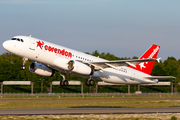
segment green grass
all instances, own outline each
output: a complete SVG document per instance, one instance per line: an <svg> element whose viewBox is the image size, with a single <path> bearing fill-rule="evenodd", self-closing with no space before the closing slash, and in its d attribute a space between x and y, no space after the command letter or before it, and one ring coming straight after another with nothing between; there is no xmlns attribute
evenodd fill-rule
<svg viewBox="0 0 180 120"><path fill-rule="evenodd" d="M84 97L80 96L62 96L56 95L58 96L53 96L39 95L37 98L37 95L29 96L22 96L11 95L7 96L3 94L1 98L0 96L0 109L18 109L39 108L98 108L121 107L179 107L180 105L180 97L178 96L168 96L170 95L162 96L164 95L158 96L160 95L152 96L133 96L129 95L117 96L93 96L89 97L85 96ZM90 120L92 119L97 120L101 119L112 120L116 119L123 120L155 120L153 119L160 120L176 120L176 118L180 118L180 114L176 113L156 113L154 114L96 114L98 115L94 114L87 115L89 114L81 115L37 115L27 116L29 115L21 116L15 116L17 115L11 116L0 116L0 120L8 119L29 120L43 119L44 120L69 120L73 119L76 120L83 119Z"/></svg>
<svg viewBox="0 0 180 120"><path fill-rule="evenodd" d="M127 107L179 107L180 105L180 97L151 97L136 97L131 96L127 97L18 97L13 97L3 98L5 97L0 98L0 109L17 109L44 108L108 108Z"/></svg>

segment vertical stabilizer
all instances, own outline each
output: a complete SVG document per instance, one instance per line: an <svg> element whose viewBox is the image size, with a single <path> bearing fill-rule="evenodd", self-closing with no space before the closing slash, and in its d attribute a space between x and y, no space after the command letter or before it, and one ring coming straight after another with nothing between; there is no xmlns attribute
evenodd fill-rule
<svg viewBox="0 0 180 120"><path fill-rule="evenodd" d="M155 61L151 61L149 62L144 62L136 65L136 67L129 66L132 68L145 73L150 75L154 65ZM145 59L152 58L156 59L160 48L160 46L154 44L138 59Z"/></svg>

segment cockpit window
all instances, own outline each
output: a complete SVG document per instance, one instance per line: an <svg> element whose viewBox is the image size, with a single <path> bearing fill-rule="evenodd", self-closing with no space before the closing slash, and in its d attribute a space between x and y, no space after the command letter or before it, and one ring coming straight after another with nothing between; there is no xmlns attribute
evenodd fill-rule
<svg viewBox="0 0 180 120"><path fill-rule="evenodd" d="M16 38L12 38L11 40L16 40Z"/></svg>
<svg viewBox="0 0 180 120"><path fill-rule="evenodd" d="M19 38L13 38L10 40L16 40L22 42L24 42L24 40Z"/></svg>

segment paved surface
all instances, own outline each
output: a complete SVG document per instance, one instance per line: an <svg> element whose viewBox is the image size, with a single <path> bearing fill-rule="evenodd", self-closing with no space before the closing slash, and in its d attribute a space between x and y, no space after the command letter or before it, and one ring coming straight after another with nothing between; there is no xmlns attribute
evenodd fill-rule
<svg viewBox="0 0 180 120"><path fill-rule="evenodd" d="M140 113L173 113L180 113L180 107L160 107L156 108L74 108L56 109L0 109L0 115L55 115L72 114L123 114Z"/></svg>

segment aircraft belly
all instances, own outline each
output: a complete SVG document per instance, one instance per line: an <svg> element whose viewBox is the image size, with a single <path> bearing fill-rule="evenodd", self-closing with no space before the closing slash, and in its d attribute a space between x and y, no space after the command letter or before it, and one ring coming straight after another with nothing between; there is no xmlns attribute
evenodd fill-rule
<svg viewBox="0 0 180 120"><path fill-rule="evenodd" d="M131 77L132 76L127 73L124 73L120 71L112 70L114 71L111 70L106 71L100 72L99 70L100 79L106 82L114 83L123 84L140 84L140 82L136 80L132 80Z"/></svg>

